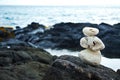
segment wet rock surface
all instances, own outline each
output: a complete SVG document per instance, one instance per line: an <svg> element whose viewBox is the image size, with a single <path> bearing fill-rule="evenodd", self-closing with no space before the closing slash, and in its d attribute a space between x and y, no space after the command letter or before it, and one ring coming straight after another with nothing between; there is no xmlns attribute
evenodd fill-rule
<svg viewBox="0 0 120 80"><path fill-rule="evenodd" d="M79 51L83 49L79 44L79 40L84 36L82 32L82 29L87 26L92 27L98 28L100 31L100 32L97 36L103 41L106 47L102 52L102 53L105 57L114 58L120 58L120 40L120 27L119 29L120 24L119 23L117 24L111 25L104 23L99 24L85 23L61 23L53 25L53 28L47 29L45 29L45 26L37 24L38 23L32 23L25 28L16 30L15 32L16 38L17 39L24 41L28 43L29 42L33 44L33 45L38 47L39 48L51 48L56 49L54 48L63 49L77 50ZM40 25L38 27L34 29L34 28L32 27Z"/></svg>
<svg viewBox="0 0 120 80"><path fill-rule="evenodd" d="M94 66L88 65L84 63L77 57L66 55L62 55L64 56L61 56L54 61L51 67L47 72L44 78L42 79L45 80L120 80L120 76L117 74L118 73L109 68L102 66L103 65L98 66Z"/></svg>
<svg viewBox="0 0 120 80"><path fill-rule="evenodd" d="M30 45L23 41L16 39L7 39L9 40L5 40L1 42L0 43L0 48L6 48L17 47L21 46L20 47L24 46L22 47L29 47Z"/></svg>

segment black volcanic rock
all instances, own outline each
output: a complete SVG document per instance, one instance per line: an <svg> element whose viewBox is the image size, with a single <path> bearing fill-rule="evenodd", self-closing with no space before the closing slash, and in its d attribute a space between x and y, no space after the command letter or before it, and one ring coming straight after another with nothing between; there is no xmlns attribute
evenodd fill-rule
<svg viewBox="0 0 120 80"><path fill-rule="evenodd" d="M16 36L17 35L18 36L19 34L19 36L22 35L20 36L30 34L43 33L45 29L45 26L38 23L32 22L32 23L28 25L28 26L23 28L22 30L22 28L18 29L17 28L14 32Z"/></svg>
<svg viewBox="0 0 120 80"><path fill-rule="evenodd" d="M41 48L59 48L64 49L62 48L69 49L74 49L72 50L82 49L79 45L79 39L83 36L82 32L82 28L86 26L97 26L97 24L85 23L59 23L61 24L56 24L52 26L55 27L48 30L45 30L45 32L40 34L41 33L31 34L27 34L29 33L25 31L25 33L23 32L19 34L16 34L16 38L23 41L28 42L30 42ZM26 29L22 29L23 31ZM20 32L18 31L20 30L16 31L16 32ZM34 40L33 38L34 36Z"/></svg>
<svg viewBox="0 0 120 80"><path fill-rule="evenodd" d="M53 62L52 67L47 71L45 77L41 80L120 80L120 76L117 74L118 73L109 68L102 66L102 65L94 67L95 66L91 66L84 63L80 60L80 58L72 56L64 55L65 56L61 56Z"/></svg>
<svg viewBox="0 0 120 80"><path fill-rule="evenodd" d="M120 46L120 29L117 29L116 27L103 23L98 26L100 30L100 32L98 36L100 37L100 40L101 38L105 45L106 46L104 50L102 50L102 54L105 56L109 57L110 58L115 58L113 57L120 58L120 49L119 51L120 47L119 44Z"/></svg>
<svg viewBox="0 0 120 80"><path fill-rule="evenodd" d="M61 57L53 56L44 50L39 48L33 48L37 46L31 42L26 42L15 39L9 39L9 40L2 42L0 42L1 45L0 50L0 80L120 80L120 71L118 68L117 72L116 72L109 68L102 66L103 65L97 66L93 66L86 64L80 60L80 58L72 56L67 55L59 56ZM50 37L45 38L44 36L45 40L48 41L45 39L49 39ZM47 44L45 45L50 46L49 44L47 45ZM56 45L55 42L54 45ZM34 37L33 35L32 37ZM32 39L31 40L32 42ZM33 47L30 47L31 46Z"/></svg>
<svg viewBox="0 0 120 80"><path fill-rule="evenodd" d="M120 76L120 69L118 69L117 72Z"/></svg>
<svg viewBox="0 0 120 80"><path fill-rule="evenodd" d="M8 39L2 42L0 42L0 48L6 48L17 47L21 46L19 47L26 47L31 46L26 43L26 42L18 40L19 39L10 38L12 39Z"/></svg>
<svg viewBox="0 0 120 80"><path fill-rule="evenodd" d="M91 66L86 64L80 60L80 58L72 56L67 55L59 56L61 57L53 56L47 52L42 49L37 48L18 46L20 47L4 48L0 48L0 80L119 80L120 78L120 74L119 76L120 71L119 70L116 72L109 68L102 66L103 65L97 66Z"/></svg>
<svg viewBox="0 0 120 80"><path fill-rule="evenodd" d="M33 28L35 24L32 23L30 28L30 26L29 26L20 30L16 30L15 32L16 34L16 39L18 39L24 41L28 43L29 42L38 47L39 48L51 48L66 49L75 50L79 50L79 51L83 49L80 45L79 40L84 36L82 32L82 29L87 26L92 27L98 28L100 31L98 35L97 35L104 43L106 47L103 51L102 49L102 54L107 57L113 58L117 57L115 58L120 58L120 45L119 47L120 43L120 31L119 27L120 25L119 23L114 25L113 26L105 23L102 23L98 25L99 24L85 23L61 23L53 25L53 28L51 28L47 30L45 28L44 32L39 31L39 28L35 29Z"/></svg>
<svg viewBox="0 0 120 80"><path fill-rule="evenodd" d="M53 60L52 55L45 51L41 49L34 48L28 47L15 47L13 48L0 48L0 80L42 80L42 79L45 75L45 74Z"/></svg>
<svg viewBox="0 0 120 80"><path fill-rule="evenodd" d="M97 24L85 23L59 23L61 24L56 24L52 26L55 27L49 30L51 31L46 31L45 34L47 34L51 37L48 38L48 42L49 40L56 45L54 47L52 46L50 47L55 48L60 48L64 49L62 48L69 49L73 49L77 50L78 49L82 49L79 44L79 41L82 36L83 36L82 32L82 28L86 26L97 26Z"/></svg>
<svg viewBox="0 0 120 80"><path fill-rule="evenodd" d="M28 25L28 26L23 29L27 29L25 30L29 29L34 30L39 28L43 28L44 30L45 26L44 25L34 22L32 22L32 23Z"/></svg>
<svg viewBox="0 0 120 80"><path fill-rule="evenodd" d="M120 29L120 23L116 23L118 24L115 24L112 26L118 29Z"/></svg>

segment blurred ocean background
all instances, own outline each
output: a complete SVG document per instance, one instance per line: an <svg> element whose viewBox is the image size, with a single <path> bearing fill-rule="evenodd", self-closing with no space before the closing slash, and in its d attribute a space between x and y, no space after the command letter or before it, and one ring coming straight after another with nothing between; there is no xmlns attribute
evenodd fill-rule
<svg viewBox="0 0 120 80"><path fill-rule="evenodd" d="M120 7L114 6L115 7L95 6L64 6L0 6L0 26L10 26L14 27L17 26L24 27L31 23L32 22L37 22L41 24L43 24L47 26L53 25L57 23L64 22L73 22L77 23L86 22L95 23L100 24L98 23L104 22L110 24L114 24L119 23L120 19Z"/></svg>
<svg viewBox="0 0 120 80"><path fill-rule="evenodd" d="M32 22L37 22L44 25L49 26L53 25L57 23L64 22L84 23L94 23L98 24L103 22L105 23L112 24L110 25L115 24L120 22L120 7L115 6L113 7L93 6L89 7L91 6L0 6L0 26L6 26L6 27L10 26L15 28L16 26L25 27ZM120 59L110 59L103 57L102 58L102 64L111 68L115 70L120 69ZM45 50L49 52L53 55L59 55L57 56L64 55L71 55L78 56L76 55L80 52L73 52L66 50L57 50L47 49ZM112 65L113 64L115 65Z"/></svg>

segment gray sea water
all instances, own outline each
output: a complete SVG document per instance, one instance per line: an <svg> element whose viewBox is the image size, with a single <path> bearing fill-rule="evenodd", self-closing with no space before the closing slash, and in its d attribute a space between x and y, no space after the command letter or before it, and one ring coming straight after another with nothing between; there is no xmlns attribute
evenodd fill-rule
<svg viewBox="0 0 120 80"><path fill-rule="evenodd" d="M47 26L53 25L57 23L64 22L72 22L77 23L86 22L95 23L100 24L98 23L104 22L110 24L115 24L120 22L120 7L105 7L87 6L0 6L0 26L13 26L11 27L19 26L24 27L26 26L32 22L39 22L37 23L43 24Z"/></svg>

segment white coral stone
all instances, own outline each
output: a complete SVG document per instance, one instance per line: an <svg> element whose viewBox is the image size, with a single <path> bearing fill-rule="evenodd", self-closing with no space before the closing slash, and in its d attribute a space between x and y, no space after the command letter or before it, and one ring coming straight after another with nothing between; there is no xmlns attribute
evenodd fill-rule
<svg viewBox="0 0 120 80"><path fill-rule="evenodd" d="M98 34L99 32L100 31L96 28L89 27L85 27L84 29L83 27L83 34L87 36L94 36Z"/></svg>
<svg viewBox="0 0 120 80"><path fill-rule="evenodd" d="M86 50L82 50L78 55L82 61L88 64L95 65L99 65L101 61L101 52L99 51L92 51L88 49L84 49Z"/></svg>

